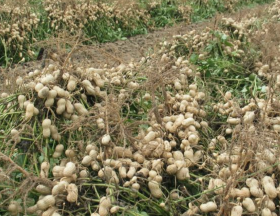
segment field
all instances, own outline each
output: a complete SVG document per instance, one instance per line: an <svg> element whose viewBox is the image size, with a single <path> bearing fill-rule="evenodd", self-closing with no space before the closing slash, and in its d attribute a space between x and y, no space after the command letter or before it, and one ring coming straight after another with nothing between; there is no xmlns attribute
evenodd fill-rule
<svg viewBox="0 0 280 216"><path fill-rule="evenodd" d="M280 0L125 0L56 0L0 0L0 215L67 216L107 216L111 215L142 216L170 215L175 216L235 216L248 215L275 216L280 215L280 50Z"/></svg>

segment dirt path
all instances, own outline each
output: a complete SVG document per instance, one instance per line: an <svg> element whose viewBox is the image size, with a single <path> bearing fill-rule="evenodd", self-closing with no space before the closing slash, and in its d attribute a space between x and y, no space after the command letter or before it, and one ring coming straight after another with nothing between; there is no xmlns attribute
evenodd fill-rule
<svg viewBox="0 0 280 216"><path fill-rule="evenodd" d="M213 25L212 21L205 22L194 24L189 25L183 24L178 25L155 31L146 35L138 35L134 37L129 38L124 41L118 41L111 43L102 44L98 46L90 46L84 47L73 54L72 58L75 63L83 62L95 67L101 67L105 64L112 66L118 65L121 63L127 63L133 60L139 61L143 57L157 49L159 45L159 43L165 40L169 40L174 36L172 35L185 34L194 29L202 29L209 25Z"/></svg>

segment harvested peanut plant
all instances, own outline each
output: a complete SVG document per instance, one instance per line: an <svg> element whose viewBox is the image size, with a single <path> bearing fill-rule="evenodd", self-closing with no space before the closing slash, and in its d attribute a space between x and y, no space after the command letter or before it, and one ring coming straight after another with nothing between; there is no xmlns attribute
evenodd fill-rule
<svg viewBox="0 0 280 216"><path fill-rule="evenodd" d="M1 215L41 215L45 216L76 215L106 216L111 215L229 215L233 216L250 215L275 216L279 214L280 183L279 179L280 163L279 153L280 111L280 58L280 43L279 38L271 36L272 29L280 29L278 1L268 7L263 15L250 14L240 21L226 17L220 19L217 26L199 31L194 30L182 35L175 35L171 41L163 41L157 51L141 60L110 67L106 65L98 68L85 64L74 64L69 57L63 62L52 59L45 67L31 68L28 74L22 74L15 78L15 88L11 91L1 92L0 103L0 211ZM58 19L65 23L69 29L82 28L75 25L75 19ZM52 28L56 29L62 24L55 19L57 12L52 15ZM58 10L54 3L46 1L48 8ZM276 52L268 58L266 54L268 48ZM13 80L11 76L4 84L8 87ZM275 42L263 46L267 40Z"/></svg>

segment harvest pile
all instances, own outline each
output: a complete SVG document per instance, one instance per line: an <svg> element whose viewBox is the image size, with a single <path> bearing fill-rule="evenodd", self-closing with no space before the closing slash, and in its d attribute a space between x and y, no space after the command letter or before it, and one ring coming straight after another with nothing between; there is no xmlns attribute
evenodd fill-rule
<svg viewBox="0 0 280 216"><path fill-rule="evenodd" d="M110 22L112 26L115 25L113 28L122 28L131 31L136 28L139 28L139 25L146 26L151 29L156 27L156 23L153 23L151 18L153 15L153 10L156 10L161 7L162 1L149 2L144 8L141 4L134 1L129 2L124 4L119 3L115 3L112 5L106 3L92 4L87 1L73 2L66 5L64 0L55 1L45 1L44 6L47 13L47 16L50 22L50 27L56 30L65 28L69 29L71 33L77 33L78 31L82 31L88 34L87 30L94 29L96 25L101 22L105 22L110 28ZM185 17L184 21L189 21L189 16L191 11L190 7L185 6L181 6L177 13L177 17Z"/></svg>
<svg viewBox="0 0 280 216"><path fill-rule="evenodd" d="M271 7L269 8L269 12L272 16L272 18L278 21L280 20L280 3L279 1L275 1Z"/></svg>
<svg viewBox="0 0 280 216"><path fill-rule="evenodd" d="M0 38L1 40L0 45L0 49L3 54L1 54L1 58L5 57L7 58L15 55L15 58L19 59L24 61L23 57L26 55L32 57L34 54L30 47L32 43L36 41L33 34L34 30L38 27L39 19L37 15L31 11L29 7L25 5L20 7L12 7L4 4L0 11L1 20L0 25ZM5 60L8 61L8 59Z"/></svg>
<svg viewBox="0 0 280 216"><path fill-rule="evenodd" d="M280 80L278 54L268 59L257 45L252 44L255 35L269 36L269 25L264 20L274 18L270 15L266 17L249 16L239 22L231 18L223 18L218 28L212 29L208 28L201 32L193 31L185 35L175 35L173 41L163 41L159 51L139 61L110 68L106 67L96 68L72 64L71 57L64 63L53 61L42 69L34 69L27 74L17 77L15 81L17 88L12 92L2 92L0 99L0 160L1 165L0 174L1 184L0 193L1 207L3 215L41 215L45 216L76 215L104 216L117 214L134 215L228 215L235 216L248 215L277 216L280 194L279 176L280 166L279 156L280 108L279 94ZM268 11L273 11L274 3ZM263 28L257 28L260 22Z"/></svg>

